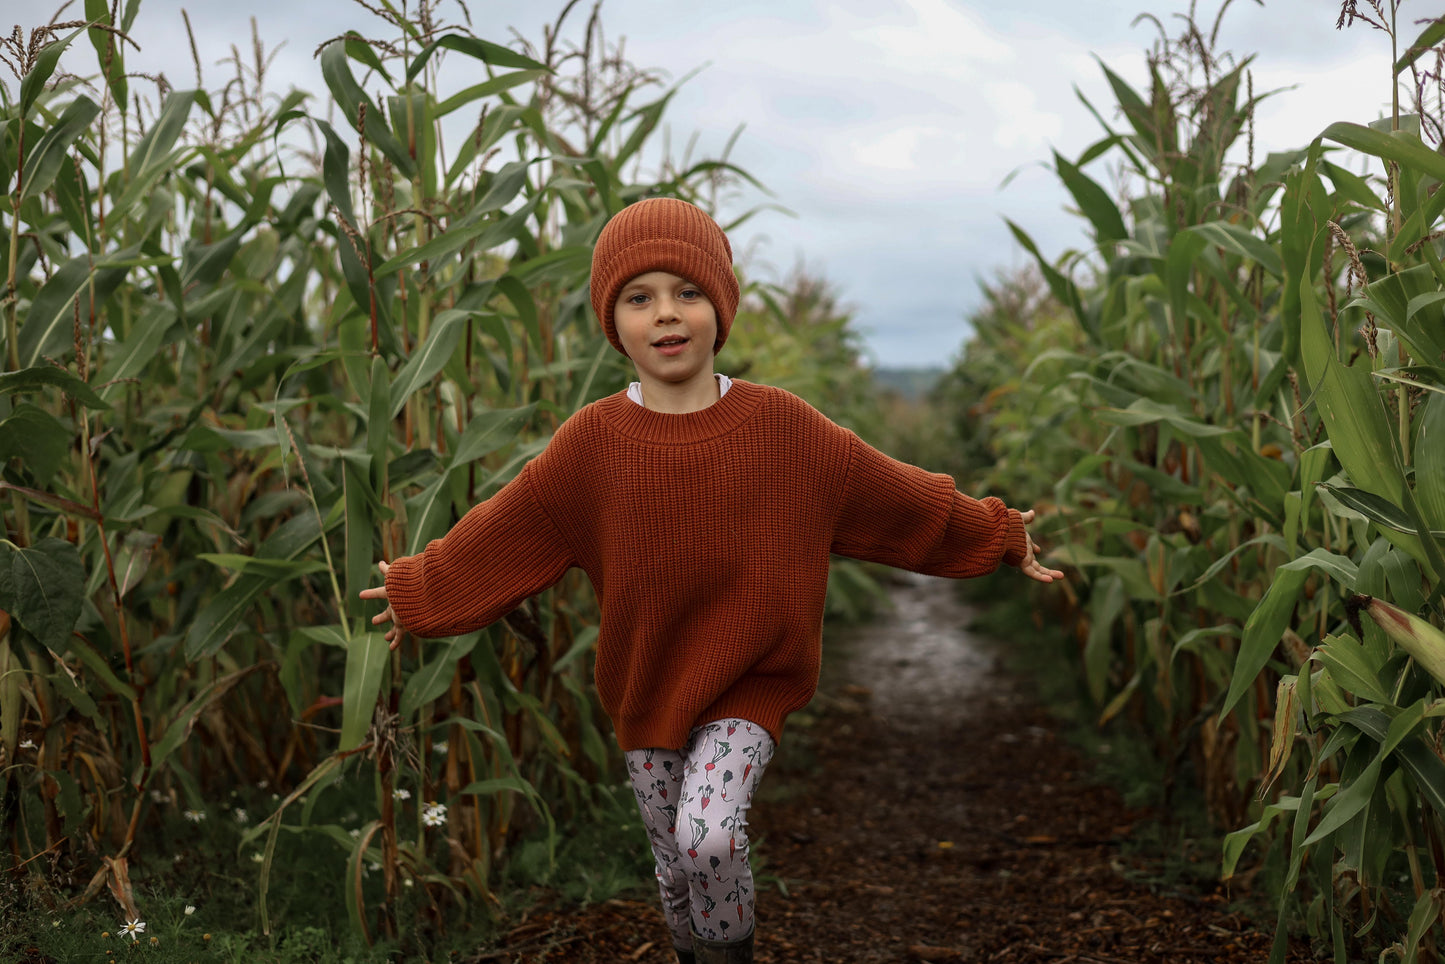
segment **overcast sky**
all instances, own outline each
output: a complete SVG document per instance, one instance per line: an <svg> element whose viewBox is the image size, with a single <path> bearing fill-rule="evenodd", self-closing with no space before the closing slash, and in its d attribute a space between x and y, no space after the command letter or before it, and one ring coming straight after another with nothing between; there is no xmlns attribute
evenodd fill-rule
<svg viewBox="0 0 1445 964"><path fill-rule="evenodd" d="M760 179L793 216L765 211L738 230L732 241L755 274L781 279L798 263L831 280L856 319L875 362L887 366L948 364L968 334L967 315L979 301L978 282L1027 261L1002 220L1010 217L1030 231L1049 257L1086 242L1080 222L1064 212L1065 194L1044 165L1053 149L1073 158L1103 133L1073 92L1076 85L1105 112L1113 105L1095 56L1139 87L1155 27L1130 22L1143 10L1172 25L1187 2L1156 0L1149 5L1113 0L735 0L723 3L605 0L601 15L609 37L624 37L629 58L676 80L702 66L681 88L666 116L676 145L697 134L699 153L716 152L744 124L732 159ZM1293 85L1260 108L1256 154L1304 146L1332 120L1371 121L1388 108L1389 37L1360 26L1337 33L1335 0L1234 0L1223 21L1222 46L1238 53L1255 52L1255 92ZM225 72L214 66L234 42L248 46L252 14L267 45L286 43L274 62L273 83L325 92L313 52L318 43L351 27L374 33L377 21L352 0L143 1L133 33L144 49L128 58L128 69L163 70L178 87L195 83L179 9L189 10L212 87ZM470 0L473 30L485 39L508 43L511 27L534 41L563 7L561 0ZM0 0L0 26L32 23L33 0ZM745 191L721 213L725 220L770 199ZM1401 17L1434 16L1439 4L1406 0ZM476 80L443 70L442 83L457 90ZM579 33L591 3L583 0L569 21ZM1201 21L1212 23L1218 3L1200 3ZM1094 162L1089 173L1108 182L1104 162ZM459 10L443 3L442 13L459 20Z"/></svg>

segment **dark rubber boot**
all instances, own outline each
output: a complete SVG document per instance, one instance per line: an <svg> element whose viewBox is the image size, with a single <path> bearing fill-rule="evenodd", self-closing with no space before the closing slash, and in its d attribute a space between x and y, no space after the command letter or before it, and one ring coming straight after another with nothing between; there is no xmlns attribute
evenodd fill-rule
<svg viewBox="0 0 1445 964"><path fill-rule="evenodd" d="M723 942L708 940L693 934L694 950L696 964L754 964L754 934L751 933L741 941Z"/></svg>
<svg viewBox="0 0 1445 964"><path fill-rule="evenodd" d="M677 958L678 964L696 964L696 957L693 950L673 947Z"/></svg>

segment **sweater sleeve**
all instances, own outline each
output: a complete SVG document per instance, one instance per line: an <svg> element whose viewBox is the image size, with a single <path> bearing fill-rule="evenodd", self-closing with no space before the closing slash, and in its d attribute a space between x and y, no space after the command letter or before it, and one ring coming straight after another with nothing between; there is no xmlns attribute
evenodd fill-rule
<svg viewBox="0 0 1445 964"><path fill-rule="evenodd" d="M832 551L840 555L869 560L930 575L964 578L991 573L1002 563L1017 566L1026 555L1025 530L1019 513L992 496L979 501L957 491L952 478L894 460L850 433L852 443L845 485L835 526Z"/></svg>
<svg viewBox="0 0 1445 964"><path fill-rule="evenodd" d="M556 583L575 560L568 545L534 495L530 480L531 464L492 497L472 508L443 538L431 541L421 554L396 559L386 577L388 599L401 627L427 639L455 635L485 627L509 612L524 599Z"/></svg>

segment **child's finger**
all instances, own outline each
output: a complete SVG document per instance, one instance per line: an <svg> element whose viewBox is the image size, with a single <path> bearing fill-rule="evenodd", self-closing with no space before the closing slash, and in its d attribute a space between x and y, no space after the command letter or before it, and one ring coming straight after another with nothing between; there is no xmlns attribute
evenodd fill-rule
<svg viewBox="0 0 1445 964"><path fill-rule="evenodd" d="M1031 509L1021 511L1020 514L1022 521L1025 524L1032 522L1035 516L1035 510Z"/></svg>

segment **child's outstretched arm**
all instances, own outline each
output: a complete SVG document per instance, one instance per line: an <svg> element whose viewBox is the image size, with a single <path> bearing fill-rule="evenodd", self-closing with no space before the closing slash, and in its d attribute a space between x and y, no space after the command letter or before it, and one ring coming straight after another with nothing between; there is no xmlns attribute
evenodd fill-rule
<svg viewBox="0 0 1445 964"><path fill-rule="evenodd" d="M371 620L374 625L380 625L389 622L394 623L386 629L385 638L393 651L399 646L401 633L404 627L395 619L395 614L390 604L385 583L386 576L390 567L388 563L381 560L378 564L382 577L382 585L362 590L358 595L364 599L379 599L388 601L386 609Z"/></svg>
<svg viewBox="0 0 1445 964"><path fill-rule="evenodd" d="M957 491L952 478L897 461L868 445L851 432L846 434L850 460L834 531L833 550L836 554L875 561L921 573L966 579L992 572L1001 565L1015 567L1042 583L1064 578L1061 572L1044 567L1036 558L1035 546L1025 527L1035 514L1011 509L995 496L977 500Z"/></svg>
<svg viewBox="0 0 1445 964"><path fill-rule="evenodd" d="M1020 562L1018 568L1027 576L1043 583L1050 583L1056 579L1062 580L1065 576L1062 571L1045 568L1037 559L1035 553L1039 548L1033 540L1026 527L1025 532L1026 551L1024 559ZM1025 526L1032 522L1035 516L1035 511L1031 509L1020 513L1021 519Z"/></svg>
<svg viewBox="0 0 1445 964"><path fill-rule="evenodd" d="M568 544L536 499L528 478L538 460L533 461L514 479L487 500L475 506L441 538L430 541L422 552L381 563L384 585L361 591L361 598L385 600L388 608L372 620L375 625L391 622L385 637L395 649L403 629L424 639L458 635L479 629L501 618L523 600L555 583L576 562Z"/></svg>

